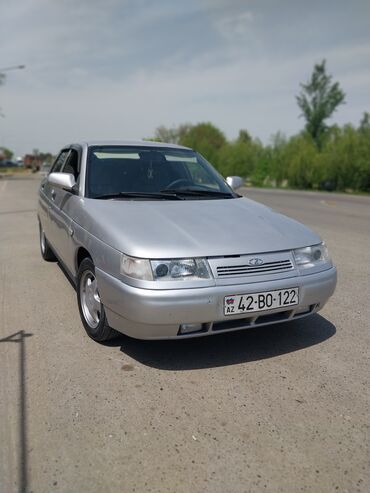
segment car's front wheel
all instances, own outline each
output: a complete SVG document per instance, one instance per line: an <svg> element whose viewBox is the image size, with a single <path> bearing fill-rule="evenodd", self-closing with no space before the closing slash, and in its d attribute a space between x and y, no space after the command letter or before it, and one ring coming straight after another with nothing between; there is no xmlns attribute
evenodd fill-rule
<svg viewBox="0 0 370 493"><path fill-rule="evenodd" d="M77 298L80 315L85 329L88 335L95 341L102 342L114 337L117 333L108 325L104 308L100 298L97 283L94 264L90 258L85 258L80 264L77 277Z"/></svg>

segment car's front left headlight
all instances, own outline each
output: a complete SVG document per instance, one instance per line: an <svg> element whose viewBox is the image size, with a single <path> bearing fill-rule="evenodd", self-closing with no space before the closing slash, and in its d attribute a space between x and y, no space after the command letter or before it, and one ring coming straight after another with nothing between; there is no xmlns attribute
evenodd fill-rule
<svg viewBox="0 0 370 493"><path fill-rule="evenodd" d="M212 278L211 270L206 259L202 258L173 259L157 260L153 260L131 257L122 253L120 269L121 274L138 280L157 281L162 281L203 280Z"/></svg>
<svg viewBox="0 0 370 493"><path fill-rule="evenodd" d="M331 264L331 261L329 253L325 243L322 243L317 245L296 249L293 251L296 265L301 269L307 269L315 267L326 264Z"/></svg>

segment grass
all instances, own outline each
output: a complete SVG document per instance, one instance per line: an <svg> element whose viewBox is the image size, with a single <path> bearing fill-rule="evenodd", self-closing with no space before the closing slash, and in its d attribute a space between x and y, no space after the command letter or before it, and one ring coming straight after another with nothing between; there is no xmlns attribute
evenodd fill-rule
<svg viewBox="0 0 370 493"><path fill-rule="evenodd" d="M291 190L292 191L303 191L323 193L338 193L348 195L356 195L369 196L370 192L364 191L358 191L350 189L340 190L329 190L314 188L296 188L288 186L276 186L269 184L258 185L249 183L243 185L247 188L249 187L259 189L257 188L266 189Z"/></svg>
<svg viewBox="0 0 370 493"><path fill-rule="evenodd" d="M18 166L20 167L0 167L0 174L10 174L8 173L15 174L13 173L20 174L28 174L32 171L29 169L27 169L22 166Z"/></svg>

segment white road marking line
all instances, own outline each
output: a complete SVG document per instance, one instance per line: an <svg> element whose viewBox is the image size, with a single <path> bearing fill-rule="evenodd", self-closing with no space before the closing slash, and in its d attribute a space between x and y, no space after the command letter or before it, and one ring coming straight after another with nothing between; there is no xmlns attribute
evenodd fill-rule
<svg viewBox="0 0 370 493"><path fill-rule="evenodd" d="M324 205L333 206L337 205L336 204L336 201L330 200L320 200L320 203Z"/></svg>
<svg viewBox="0 0 370 493"><path fill-rule="evenodd" d="M0 182L2 186L1 185L0 191L1 193L4 192L8 182L7 180L3 181Z"/></svg>

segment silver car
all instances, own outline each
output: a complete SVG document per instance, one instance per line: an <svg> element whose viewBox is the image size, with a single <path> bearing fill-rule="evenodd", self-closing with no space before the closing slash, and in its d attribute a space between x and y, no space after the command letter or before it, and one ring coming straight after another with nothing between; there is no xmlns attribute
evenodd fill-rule
<svg viewBox="0 0 370 493"><path fill-rule="evenodd" d="M120 332L139 339L174 339L215 334L292 320L311 315L322 308L333 293L336 285L336 272L326 247L319 236L303 225L235 192L243 183L239 177L230 177L225 181L203 157L191 149L174 145L149 142L85 142L64 147L40 187L38 209L41 255L46 260L59 260L76 284L78 306L83 324L89 336L98 341L103 341Z"/></svg>

